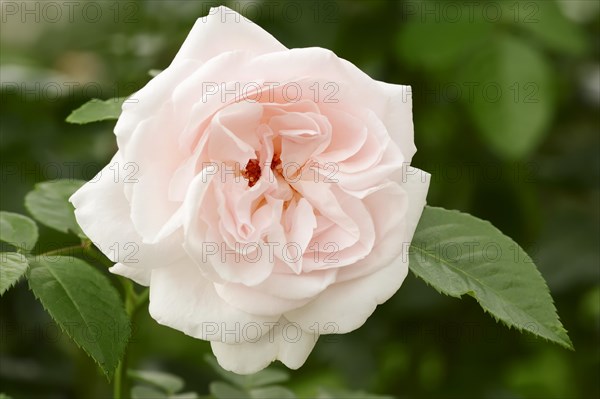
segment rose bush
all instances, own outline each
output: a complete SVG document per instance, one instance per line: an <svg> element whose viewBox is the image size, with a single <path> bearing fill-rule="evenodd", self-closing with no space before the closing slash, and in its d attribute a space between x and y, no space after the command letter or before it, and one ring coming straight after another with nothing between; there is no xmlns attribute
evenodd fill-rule
<svg viewBox="0 0 600 399"><path fill-rule="evenodd" d="M407 250L425 203L430 175L408 166L415 151L409 87L375 81L347 61L322 48L287 49L263 29L222 6L197 21L172 63L125 103L115 129L118 151L109 165L71 197L78 222L89 238L115 263L110 271L150 287L150 314L158 322L209 342L221 366L238 373L254 373L278 358L291 369L302 366L320 334L349 332L361 326L377 307L397 291L408 272Z"/></svg>

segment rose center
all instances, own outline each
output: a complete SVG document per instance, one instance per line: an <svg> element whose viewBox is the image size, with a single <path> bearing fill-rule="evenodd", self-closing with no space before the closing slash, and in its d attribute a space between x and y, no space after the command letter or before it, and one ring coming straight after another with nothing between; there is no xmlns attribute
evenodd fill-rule
<svg viewBox="0 0 600 399"><path fill-rule="evenodd" d="M248 180L248 186L253 187L257 183L261 176L262 172L259 161L258 159L250 159L243 170L241 171L241 175ZM279 154L274 154L270 164L270 168L275 172L282 174L282 163Z"/></svg>
<svg viewBox="0 0 600 399"><path fill-rule="evenodd" d="M277 171L281 172L281 168L282 170L280 155L278 154L274 154L270 167L272 171Z"/></svg>
<svg viewBox="0 0 600 399"><path fill-rule="evenodd" d="M257 159L250 159L245 167L241 172L241 174L244 178L248 180L248 186L252 188L261 177L261 168Z"/></svg>

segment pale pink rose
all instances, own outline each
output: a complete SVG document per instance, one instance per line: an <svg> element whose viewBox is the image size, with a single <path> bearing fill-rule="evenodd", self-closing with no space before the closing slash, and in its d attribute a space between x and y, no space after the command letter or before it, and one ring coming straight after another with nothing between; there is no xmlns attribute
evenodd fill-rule
<svg viewBox="0 0 600 399"><path fill-rule="evenodd" d="M425 204L430 175L408 166L415 151L409 87L375 81L349 62L322 48L287 49L263 29L223 6L211 10L209 16L198 20L171 65L129 99L114 129L119 149L109 166L72 196L77 219L84 232L116 264L111 271L150 287L150 313L157 322L210 342L221 367L242 374L256 372L278 359L294 370L304 363L320 334L349 332L360 327L379 305L389 299L400 287L408 271L407 249Z"/></svg>

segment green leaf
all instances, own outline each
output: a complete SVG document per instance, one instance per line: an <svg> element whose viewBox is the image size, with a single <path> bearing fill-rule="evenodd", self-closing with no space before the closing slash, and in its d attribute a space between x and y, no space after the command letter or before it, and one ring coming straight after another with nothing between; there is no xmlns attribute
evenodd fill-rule
<svg viewBox="0 0 600 399"><path fill-rule="evenodd" d="M54 257L40 256L30 262L30 269L28 274L29 286L44 307L61 328L83 349L97 362L106 375L110 379L126 347L130 333L129 319L118 292L111 284L107 277L88 264L77 258L60 256Z"/></svg>
<svg viewBox="0 0 600 399"><path fill-rule="evenodd" d="M553 113L554 105L554 94L551 87L551 73L545 60L538 51L524 42L505 34L498 33L490 43L479 51L474 57L470 57L462 69L461 76L463 91L460 97L466 104L468 110L480 134L494 152L507 159L519 159L531 152L540 142L546 132Z"/></svg>
<svg viewBox="0 0 600 399"><path fill-rule="evenodd" d="M529 32L539 39L545 46L551 49L573 55L582 55L588 47L583 29L576 23L568 19L559 8L556 1L536 1L538 2L521 3L519 6L518 3L500 2L504 6L510 8L510 10L503 10L503 14L517 24L518 27Z"/></svg>
<svg viewBox="0 0 600 399"><path fill-rule="evenodd" d="M178 392L184 387L184 381L179 377L168 373L156 371L134 370L128 370L128 376L135 379L151 384L165 391L166 393L171 394Z"/></svg>
<svg viewBox="0 0 600 399"><path fill-rule="evenodd" d="M232 386L228 384L223 382L218 381L216 382L212 382L209 386L209 390L211 394L215 396L216 399L252 399L247 393Z"/></svg>
<svg viewBox="0 0 600 399"><path fill-rule="evenodd" d="M171 395L167 398L172 399L198 399L199 397L199 395L195 392L185 392L183 393L182 393Z"/></svg>
<svg viewBox="0 0 600 399"><path fill-rule="evenodd" d="M74 207L68 200L73 193L86 182L78 180L55 180L36 184L34 190L28 193L25 198L25 206L35 219L47 226L64 233L72 232L85 239L85 234L84 234L77 223L74 214Z"/></svg>
<svg viewBox="0 0 600 399"><path fill-rule="evenodd" d="M251 388L264 386L274 384L285 382L289 380L289 374L283 370L273 369L264 369L256 373L245 376L245 387L251 387Z"/></svg>
<svg viewBox="0 0 600 399"><path fill-rule="evenodd" d="M317 395L315 399L336 399L340 398L349 399L393 399L393 396L383 395L379 395L363 392L365 391L356 391L334 390L322 388L319 388Z"/></svg>
<svg viewBox="0 0 600 399"><path fill-rule="evenodd" d="M197 393L193 392L186 392L178 394L167 394L162 391L155 388L141 385L133 387L131 391L131 398L134 399L198 399L199 397Z"/></svg>
<svg viewBox="0 0 600 399"><path fill-rule="evenodd" d="M442 293L455 297L460 297L465 294L474 297L485 311L508 326L523 330L557 343L572 350L572 344L558 317L546 284L533 262L523 249L488 222L476 218L468 214L431 207L426 207L421 218L410 247L410 268L413 273Z"/></svg>
<svg viewBox="0 0 600 399"><path fill-rule="evenodd" d="M253 389L249 392L252 399L296 399L296 395L290 390L286 388L279 386L271 386L269 387L265 387Z"/></svg>
<svg viewBox="0 0 600 399"><path fill-rule="evenodd" d="M26 216L10 212L0 211L0 239L18 248L29 250L33 248L38 238L38 229L36 223L28 217Z"/></svg>
<svg viewBox="0 0 600 399"><path fill-rule="evenodd" d="M154 388L145 386L134 386L131 391L131 399L168 399L168 395L163 392Z"/></svg>
<svg viewBox="0 0 600 399"><path fill-rule="evenodd" d="M411 18L407 23L403 24L398 36L397 45L397 53L404 63L416 67L424 67L430 70L439 70L451 67L463 62L464 58L488 37L491 32L491 24L481 21L471 21L467 18L460 18L456 21L446 18L437 21L435 17L429 17L424 20L420 18ZM469 11L456 3L457 10L466 16ZM428 6L426 2L421 7ZM435 3L429 7L436 7Z"/></svg>
<svg viewBox="0 0 600 399"><path fill-rule="evenodd" d="M105 100L93 99L73 111L71 113L66 119L67 122L77 124L84 124L106 120L115 120L119 118L121 111L122 104L123 104L127 97L122 97Z"/></svg>
<svg viewBox="0 0 600 399"><path fill-rule="evenodd" d="M0 295L2 295L11 287L15 284L26 271L29 264L26 257L21 254L13 252L0 253Z"/></svg>
<svg viewBox="0 0 600 399"><path fill-rule="evenodd" d="M0 393L0 399L11 399L13 398L4 393Z"/></svg>

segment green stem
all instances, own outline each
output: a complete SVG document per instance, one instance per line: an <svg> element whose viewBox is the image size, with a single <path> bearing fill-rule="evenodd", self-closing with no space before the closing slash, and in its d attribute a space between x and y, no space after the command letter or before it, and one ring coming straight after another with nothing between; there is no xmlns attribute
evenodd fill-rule
<svg viewBox="0 0 600 399"><path fill-rule="evenodd" d="M139 308L147 302L149 298L149 290L150 289L146 288L138 295L137 300L136 307L136 311L140 309Z"/></svg>
<svg viewBox="0 0 600 399"><path fill-rule="evenodd" d="M114 399L121 399L125 396L122 396L122 391L124 387L123 383L125 366L124 365L124 360L119 362L119 363L115 372L114 381L113 391L113 395Z"/></svg>
<svg viewBox="0 0 600 399"><path fill-rule="evenodd" d="M39 256L43 257L50 256L59 256L64 255L71 256L75 256L75 253L78 252L82 255L87 257L103 265L108 268L115 264L107 258L102 254L93 246L92 242L86 239L82 241L80 245L76 245L60 248L53 250L48 251L34 256Z"/></svg>
<svg viewBox="0 0 600 399"><path fill-rule="evenodd" d="M145 304L149 296L149 290L146 288L145 290L138 294L135 290L131 280L124 278L119 278L119 279L123 286L125 294L125 308L131 323L133 323L136 313L144 303ZM115 372L114 385L114 399L122 399L127 397L128 388L126 378L127 372L128 352L126 347L123 358L119 363Z"/></svg>
<svg viewBox="0 0 600 399"><path fill-rule="evenodd" d="M83 250L85 246L81 245L72 245L74 246L70 246L57 249L48 251L41 254L38 256L55 256L68 255L72 255L74 251L79 250Z"/></svg>
<svg viewBox="0 0 600 399"><path fill-rule="evenodd" d="M105 256L98 250L94 247L92 241L87 240L82 243L83 251L84 255L86 255L92 259L103 265L108 268L113 266L115 262L113 262Z"/></svg>

